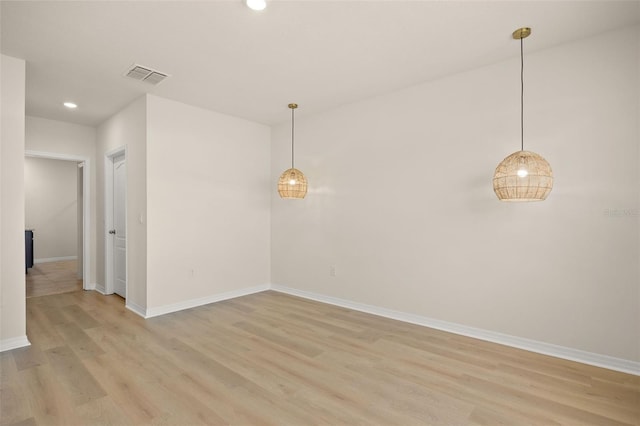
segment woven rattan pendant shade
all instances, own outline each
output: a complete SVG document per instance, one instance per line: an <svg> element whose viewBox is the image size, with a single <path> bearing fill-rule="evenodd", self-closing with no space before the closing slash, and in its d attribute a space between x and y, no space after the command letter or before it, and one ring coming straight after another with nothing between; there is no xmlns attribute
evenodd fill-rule
<svg viewBox="0 0 640 426"><path fill-rule="evenodd" d="M499 200L504 201L516 202L539 201L545 200L553 188L553 174L550 165L543 157L536 153L524 150L524 78L523 39L531 34L531 28L524 27L513 32L513 39L520 39L521 60L521 150L513 153L504 159L495 169L493 180L493 189Z"/></svg>
<svg viewBox="0 0 640 426"><path fill-rule="evenodd" d="M291 168L283 172L280 177L278 183L278 192L281 198L286 199L303 199L307 192L307 180L303 173L294 167L294 111L299 105L292 103L287 106L291 109L292 114L291 143Z"/></svg>
<svg viewBox="0 0 640 426"><path fill-rule="evenodd" d="M504 159L496 168L493 180L493 188L499 200L512 202L541 201L545 199L551 191L553 184L553 175L552 170L548 162L542 157L534 152L526 151L517 151Z"/></svg>
<svg viewBox="0 0 640 426"><path fill-rule="evenodd" d="M292 199L300 199L305 197L307 190L307 182L306 178L302 172L292 167L281 174L278 184L278 191L281 198Z"/></svg>

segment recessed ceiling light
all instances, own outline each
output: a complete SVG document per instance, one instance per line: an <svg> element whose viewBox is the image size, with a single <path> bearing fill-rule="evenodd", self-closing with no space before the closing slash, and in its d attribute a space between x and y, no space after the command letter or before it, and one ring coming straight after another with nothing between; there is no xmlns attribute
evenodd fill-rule
<svg viewBox="0 0 640 426"><path fill-rule="evenodd" d="M266 0L246 0L246 4L250 9L258 11L262 10L266 8Z"/></svg>
<svg viewBox="0 0 640 426"><path fill-rule="evenodd" d="M64 102L63 105L68 108L70 109L74 109L77 108L77 104L76 104L72 102Z"/></svg>

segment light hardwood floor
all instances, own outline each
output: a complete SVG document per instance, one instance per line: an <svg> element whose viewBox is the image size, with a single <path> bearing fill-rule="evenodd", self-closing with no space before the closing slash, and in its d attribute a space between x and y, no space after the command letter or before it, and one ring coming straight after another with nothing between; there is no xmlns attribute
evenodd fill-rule
<svg viewBox="0 0 640 426"><path fill-rule="evenodd" d="M26 294L27 298L68 292L82 290L83 283L82 279L77 278L77 260L62 261L35 264L33 268L29 268L26 277Z"/></svg>
<svg viewBox="0 0 640 426"><path fill-rule="evenodd" d="M145 424L170 425L222 424L249 425L558 425L640 425L640 377L629 375L549 357L272 292L265 292L146 320L125 309L122 298L78 291L70 293L27 299L27 327L32 346L0 354L1 423L27 425L122 425Z"/></svg>

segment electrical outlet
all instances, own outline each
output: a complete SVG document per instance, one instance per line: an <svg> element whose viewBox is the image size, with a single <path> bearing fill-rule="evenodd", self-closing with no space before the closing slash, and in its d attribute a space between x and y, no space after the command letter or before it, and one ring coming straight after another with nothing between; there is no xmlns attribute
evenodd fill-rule
<svg viewBox="0 0 640 426"><path fill-rule="evenodd" d="M330 276L335 277L336 275L336 265L332 265L330 266L330 270L329 272Z"/></svg>

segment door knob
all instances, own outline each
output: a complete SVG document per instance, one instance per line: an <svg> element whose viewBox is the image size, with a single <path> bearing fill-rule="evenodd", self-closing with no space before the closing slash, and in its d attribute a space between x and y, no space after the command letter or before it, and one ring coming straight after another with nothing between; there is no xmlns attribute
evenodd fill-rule
<svg viewBox="0 0 640 426"><path fill-rule="evenodd" d="M114 229L108 231L110 235L111 234L116 234L116 230Z"/></svg>

